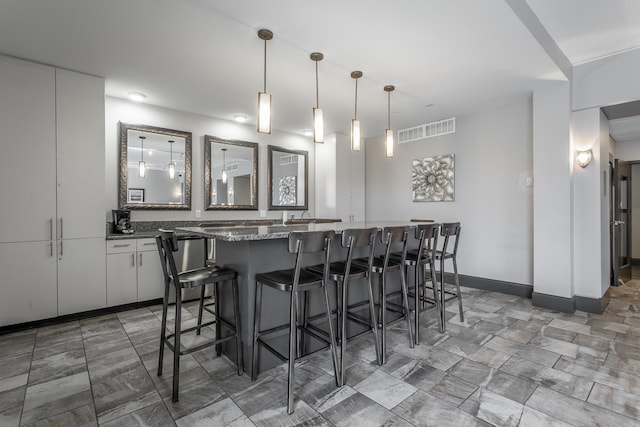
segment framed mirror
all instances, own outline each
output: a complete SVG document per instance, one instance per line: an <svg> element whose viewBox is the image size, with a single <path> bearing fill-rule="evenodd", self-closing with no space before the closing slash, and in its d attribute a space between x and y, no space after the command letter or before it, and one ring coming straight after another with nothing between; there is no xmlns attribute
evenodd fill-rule
<svg viewBox="0 0 640 427"><path fill-rule="evenodd" d="M258 143L223 139L205 134L204 140L205 148L204 152L205 158L205 210L258 210L257 198L258 168Z"/></svg>
<svg viewBox="0 0 640 427"><path fill-rule="evenodd" d="M308 210L308 151L286 149L281 147L268 145L268 185L269 193L268 198L269 210Z"/></svg>
<svg viewBox="0 0 640 427"><path fill-rule="evenodd" d="M191 210L191 172L192 134L187 132L137 124L128 124L120 122L120 161L119 208L157 210Z"/></svg>

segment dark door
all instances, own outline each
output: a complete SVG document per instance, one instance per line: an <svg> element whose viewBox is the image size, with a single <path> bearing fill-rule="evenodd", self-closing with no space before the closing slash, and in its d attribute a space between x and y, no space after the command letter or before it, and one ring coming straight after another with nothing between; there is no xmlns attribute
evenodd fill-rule
<svg viewBox="0 0 640 427"><path fill-rule="evenodd" d="M630 167L629 163L615 159L612 172L612 189L613 203L611 227L612 247L612 285L616 286L621 285L631 279L631 267L629 215L630 211L629 200L630 202Z"/></svg>

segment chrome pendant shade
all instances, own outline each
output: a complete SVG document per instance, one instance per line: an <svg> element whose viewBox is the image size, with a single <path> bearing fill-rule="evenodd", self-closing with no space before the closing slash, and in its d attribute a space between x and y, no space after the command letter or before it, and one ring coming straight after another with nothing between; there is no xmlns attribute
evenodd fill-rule
<svg viewBox="0 0 640 427"><path fill-rule="evenodd" d="M146 164L144 160L144 140L147 138L144 136L139 136L141 144L141 160L139 161L138 174L139 178L144 178L146 175Z"/></svg>
<svg viewBox="0 0 640 427"><path fill-rule="evenodd" d="M267 46L267 41L273 39L273 33L267 29L262 29L258 31L258 37L264 41L264 61L263 84L263 91L258 93L258 110L257 131L260 133L271 134L271 96L266 89L266 82Z"/></svg>
<svg viewBox="0 0 640 427"><path fill-rule="evenodd" d="M352 78L355 79L355 102L354 117L351 122L351 147L352 151L360 151L360 143L361 139L360 128L360 123L357 119L358 103L358 79L362 77L363 75L362 71L354 71L350 74Z"/></svg>
<svg viewBox="0 0 640 427"><path fill-rule="evenodd" d="M313 110L313 139L315 143L324 143L323 126L323 114L322 109L319 108L318 69L318 62L323 59L323 53L315 52L310 54L311 60L315 61L316 83L316 106Z"/></svg>
<svg viewBox="0 0 640 427"><path fill-rule="evenodd" d="M393 157L394 153L394 133L391 128L390 121L390 95L392 91L396 88L392 85L388 85L384 87L384 91L386 91L388 95L388 125L385 131L385 157L389 158Z"/></svg>

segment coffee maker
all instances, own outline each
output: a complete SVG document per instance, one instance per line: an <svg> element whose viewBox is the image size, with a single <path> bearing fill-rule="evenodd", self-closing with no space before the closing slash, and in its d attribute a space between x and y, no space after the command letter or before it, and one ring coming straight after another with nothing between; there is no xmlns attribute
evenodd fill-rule
<svg viewBox="0 0 640 427"><path fill-rule="evenodd" d="M113 220L113 232L119 234L130 234L134 232L130 222L130 210L126 209L120 209L116 210L112 210Z"/></svg>

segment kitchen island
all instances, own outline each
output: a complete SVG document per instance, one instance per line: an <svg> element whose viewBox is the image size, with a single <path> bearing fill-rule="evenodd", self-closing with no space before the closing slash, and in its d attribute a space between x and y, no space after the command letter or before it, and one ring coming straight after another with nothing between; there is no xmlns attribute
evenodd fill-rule
<svg viewBox="0 0 640 427"><path fill-rule="evenodd" d="M343 230L355 228L379 228L394 226L415 226L415 223L396 221L377 221L353 223L319 223L249 227L179 227L175 230L215 240L215 263L238 271L238 280L240 299L241 334L243 343L244 363L246 371L251 369L250 359L253 335L255 294L255 274L276 270L293 268L296 255L288 253L288 236L291 231L335 231L337 235L332 248L331 256L332 262L346 258L346 250L340 247L340 235ZM265 287L263 294L261 328L265 329L287 323L289 310L289 299L285 294ZM350 281L350 304L364 300L367 294L365 279ZM223 291L220 315L226 319L233 320L230 286ZM312 291L310 310L312 316L323 312L322 303L322 290ZM280 363L271 353L265 351L260 353L259 370L263 371ZM322 254L306 254L305 264L311 265L323 262ZM348 335L353 336L366 330L361 326L350 321ZM235 345L225 345L222 350L231 360L235 360ZM275 346L285 351L287 344L287 332L283 331L282 342L276 341ZM330 282L328 286L332 305L335 309L335 284ZM392 276L388 282L389 289L399 288L399 277ZM314 351L322 347L320 343L311 342L308 351ZM382 250L382 244L378 238L376 242L378 250Z"/></svg>

